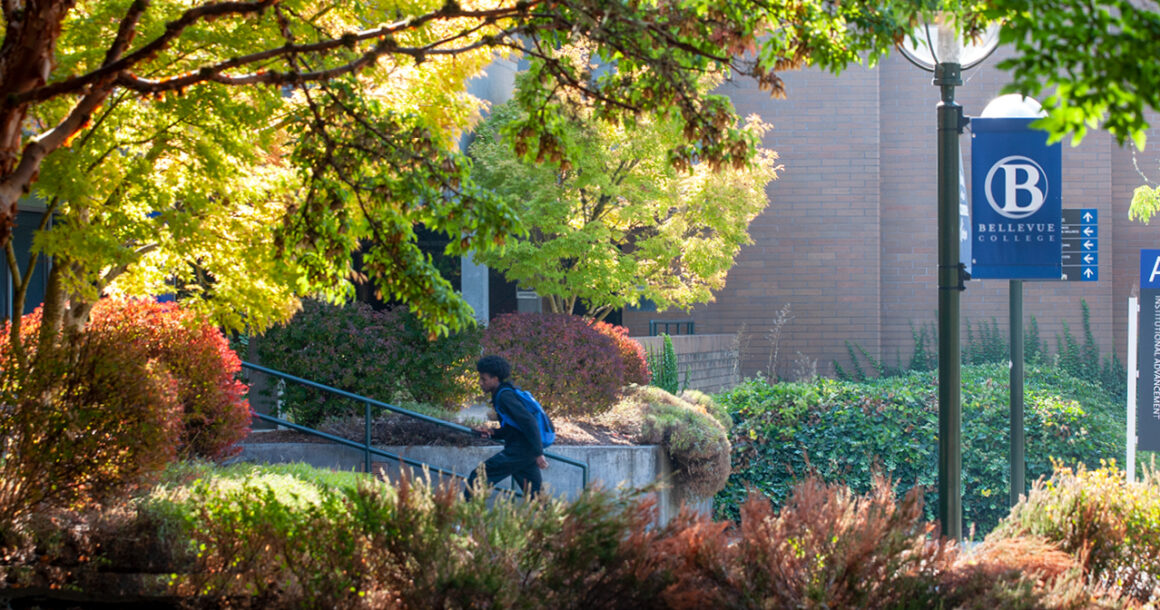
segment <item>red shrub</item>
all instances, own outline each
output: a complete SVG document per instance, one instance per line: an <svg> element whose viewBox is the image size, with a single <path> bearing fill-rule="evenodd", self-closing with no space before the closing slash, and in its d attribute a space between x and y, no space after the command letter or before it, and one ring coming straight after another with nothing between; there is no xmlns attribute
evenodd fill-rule
<svg viewBox="0 0 1160 610"><path fill-rule="evenodd" d="M593 414L607 410L615 404L626 381L624 360L614 339L598 331L582 318L565 314L505 314L496 317L485 330L482 343L485 353L503 355L512 365L513 381L534 394L549 413Z"/></svg>
<svg viewBox="0 0 1160 610"><path fill-rule="evenodd" d="M184 415L179 451L182 458L197 457L219 460L237 453L237 443L248 434L252 416L245 396L248 388L234 377L240 369L240 360L230 348L224 335L202 316L175 303L159 303L152 300L124 300L104 299L94 307L87 334L98 335L128 333L127 339L143 343L148 358L164 368L176 381L177 399Z"/></svg>
<svg viewBox="0 0 1160 610"><path fill-rule="evenodd" d="M643 346L638 342L630 338L625 327L602 322L593 322L592 327L599 332L613 339L616 345L624 364L625 378L625 384L634 383L641 385L647 385L651 379L651 375L648 367L647 354Z"/></svg>
<svg viewBox="0 0 1160 610"><path fill-rule="evenodd" d="M0 542L6 528L14 527L22 517L48 506L60 506L112 497L126 487L149 478L175 457L180 431L180 407L175 394L179 383L163 364L150 357L147 343L141 340L142 329L121 326L104 333L87 333L69 350L55 348L49 353L36 354L31 366L19 366L12 356L6 327L0 346L0 489ZM40 311L24 317L26 337L34 337L40 321Z"/></svg>

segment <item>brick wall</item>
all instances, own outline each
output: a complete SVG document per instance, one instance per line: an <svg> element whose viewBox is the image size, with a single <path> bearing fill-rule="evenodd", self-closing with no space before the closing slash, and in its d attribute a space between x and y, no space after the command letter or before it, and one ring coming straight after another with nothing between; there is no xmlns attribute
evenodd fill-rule
<svg viewBox="0 0 1160 610"><path fill-rule="evenodd" d="M763 371L792 379L802 363L816 362L820 374L833 374L833 362L848 364L847 341L857 344L889 365L908 362L913 347L912 328L935 322L938 298L936 238L936 106L940 97L929 76L895 55L873 69L853 67L839 77L813 70L784 73L789 99L775 101L751 83L740 82L723 87L740 114L758 113L774 125L764 144L779 153L784 169L768 189L770 205L750 226L753 243L743 249L715 301L692 311L698 333L742 334L741 374ZM1063 207L1095 207L1100 213L1100 282L1024 282L1024 315L1034 316L1053 353L1065 323L1075 337L1081 337L1081 299L1091 307L1093 334L1104 355L1118 354L1123 361L1126 348L1126 300L1137 284L1139 248L1160 246L1158 230L1126 219L1132 190L1144 182L1136 166L1160 182L1160 130L1152 129L1146 154L1120 145L1105 132L1092 131L1078 148L1063 144ZM967 327L994 320L1007 332L1008 282L1004 280L971 281L960 299L964 347ZM967 116L979 115L1010 77L992 67L1003 58L1001 52L967 74L956 95ZM652 312L624 316L632 334L646 334L648 318L683 318L683 312ZM970 172L970 131L961 138L965 171ZM788 304L788 320L778 330L775 319Z"/></svg>
<svg viewBox="0 0 1160 610"><path fill-rule="evenodd" d="M687 374L688 388L710 393L716 392L733 387L739 382L738 369L738 347L735 335L714 334L716 335L671 336L678 359L679 381L684 385ZM632 337L637 341L649 352L660 354L663 350L663 337Z"/></svg>

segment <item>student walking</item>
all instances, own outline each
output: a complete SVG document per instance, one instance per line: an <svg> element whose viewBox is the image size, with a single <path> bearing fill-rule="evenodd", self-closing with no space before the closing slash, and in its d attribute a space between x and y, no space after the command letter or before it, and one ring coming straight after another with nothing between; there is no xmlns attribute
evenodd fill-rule
<svg viewBox="0 0 1160 610"><path fill-rule="evenodd" d="M504 449L482 463L488 484L492 485L510 475L518 487L530 498L539 493L542 482L541 470L549 466L543 454L543 442L540 424L536 416L509 381L511 366L503 357L488 354L477 362L480 388L490 394L492 404L501 422L500 429L475 428L481 435L504 441ZM479 467L468 478L465 493L468 500L479 473Z"/></svg>

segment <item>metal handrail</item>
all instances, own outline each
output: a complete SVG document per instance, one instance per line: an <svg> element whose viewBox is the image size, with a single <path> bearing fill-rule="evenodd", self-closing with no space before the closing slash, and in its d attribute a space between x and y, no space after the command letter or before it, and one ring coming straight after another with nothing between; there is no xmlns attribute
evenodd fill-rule
<svg viewBox="0 0 1160 610"><path fill-rule="evenodd" d="M263 414L255 413L260 419L289 427L298 431L316 435L346 445L364 449L366 471L370 473L371 454L384 455L390 458L398 458L409 464L406 459L371 447L371 407L373 406L473 436L477 434L472 428L416 412L279 371L244 361L240 364L246 368L302 385L364 403L365 425L364 444L359 444L353 441L294 424ZM585 463L553 453L545 452L543 457L580 468L582 478L582 488L587 488L589 478L588 467ZM417 463L420 467L426 464Z"/></svg>
<svg viewBox="0 0 1160 610"><path fill-rule="evenodd" d="M422 468L440 475L464 479L468 477L453 471L449 471L432 465L366 445L341 437L300 425L266 414L254 412L253 416L263 421L285 427L292 430L325 439L329 441L349 447L366 451L368 456L366 473L370 471L369 455L373 455L401 462L410 466ZM522 491L515 489L516 495L523 496Z"/></svg>

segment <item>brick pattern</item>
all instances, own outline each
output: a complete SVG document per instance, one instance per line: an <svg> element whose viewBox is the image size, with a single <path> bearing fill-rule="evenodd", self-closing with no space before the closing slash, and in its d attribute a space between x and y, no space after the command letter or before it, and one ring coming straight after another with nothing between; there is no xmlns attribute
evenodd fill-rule
<svg viewBox="0 0 1160 610"><path fill-rule="evenodd" d="M738 355L738 347L736 335L715 335L672 336L673 346L678 358L679 379L683 385L687 377L687 388L710 393L718 392L733 387L739 382ZM632 337L649 352L660 354L663 350L663 337Z"/></svg>
<svg viewBox="0 0 1160 610"><path fill-rule="evenodd" d="M759 371L794 379L797 364L816 360L818 374L834 374L833 362L849 363L847 342L858 345L888 365L908 362L913 346L912 328L936 322L938 298L936 236L936 106L940 97L929 76L895 55L872 69L853 67L837 77L814 70L785 73L789 99L775 101L751 83L734 83L724 87L740 114L758 113L774 125L764 144L778 152L784 169L768 189L770 206L749 228L754 243L744 248L715 301L692 311L698 333L742 334L741 374L747 376ZM1160 153L1155 145L1142 153L1121 145L1104 132L1091 132L1078 148L1063 142L1063 207L1095 207L1100 213L1100 282L1024 282L1024 316L1034 316L1053 353L1065 323L1074 337L1081 338L1081 299L1091 307L1093 334L1105 357L1114 352L1123 360L1126 347L1126 300L1138 284L1138 249L1160 246L1155 229L1126 219L1132 191L1144 181L1136 167L1160 183ZM1005 333L1008 315L1008 281L975 279L961 296L962 342L966 342L966 326L996 320ZM1000 53L965 74L965 84L956 91L966 115L978 115L1009 79L993 66L1003 58ZM633 334L647 334L647 319L686 317L680 312L628 313L623 320ZM970 131L962 136L964 171L970 172ZM775 318L787 304L790 318L776 333ZM1160 141L1160 130L1151 130L1150 142Z"/></svg>

